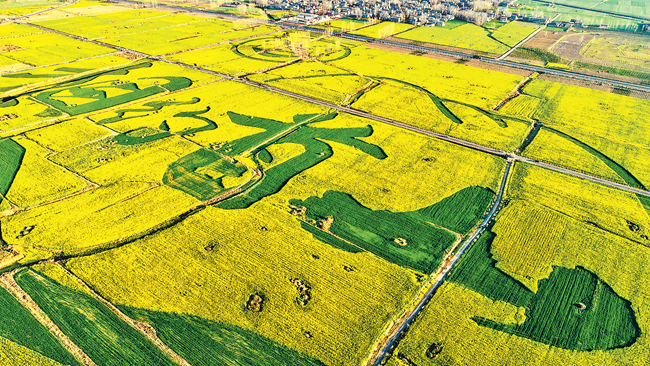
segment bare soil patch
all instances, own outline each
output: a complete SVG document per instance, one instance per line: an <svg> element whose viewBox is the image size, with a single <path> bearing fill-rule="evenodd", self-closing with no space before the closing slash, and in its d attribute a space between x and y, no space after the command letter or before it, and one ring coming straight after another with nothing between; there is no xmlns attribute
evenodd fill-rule
<svg viewBox="0 0 650 366"><path fill-rule="evenodd" d="M523 46L529 48L538 48L547 49L553 45L556 41L560 39L568 33L564 32L553 32L544 30L539 32L536 36L527 41Z"/></svg>

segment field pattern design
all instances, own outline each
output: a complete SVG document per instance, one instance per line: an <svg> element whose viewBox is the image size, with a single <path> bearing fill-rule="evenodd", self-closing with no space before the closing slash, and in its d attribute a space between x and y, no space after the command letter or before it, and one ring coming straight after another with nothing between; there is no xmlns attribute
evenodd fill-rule
<svg viewBox="0 0 650 366"><path fill-rule="evenodd" d="M459 283L492 299L503 301L526 308L526 320L519 325L501 324L485 318L473 318L480 325L557 347L581 351L605 350L631 346L640 334L634 313L629 302L616 294L610 287L591 272L580 267L573 269L554 267L548 279L542 279L539 284L537 293L533 293L520 283L496 268L490 254L490 247L495 234L483 236L463 258L449 280ZM477 267L482 269L476 272Z"/></svg>

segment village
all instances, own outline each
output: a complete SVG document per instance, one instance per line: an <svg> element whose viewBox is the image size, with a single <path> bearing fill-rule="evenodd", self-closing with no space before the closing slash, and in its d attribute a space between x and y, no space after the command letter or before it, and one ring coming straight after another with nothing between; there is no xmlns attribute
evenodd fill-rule
<svg viewBox="0 0 650 366"><path fill-rule="evenodd" d="M457 19L481 25L492 20L508 21L519 20L543 24L547 23L551 20L549 16L543 16L530 13L520 13L509 11L516 4L515 0L502 1L496 0L489 1L481 0L475 1L467 0L327 0L269 0L268 8L272 9L299 12L297 16L285 20L308 25L345 17L349 17L406 23L421 26L444 26L446 22Z"/></svg>

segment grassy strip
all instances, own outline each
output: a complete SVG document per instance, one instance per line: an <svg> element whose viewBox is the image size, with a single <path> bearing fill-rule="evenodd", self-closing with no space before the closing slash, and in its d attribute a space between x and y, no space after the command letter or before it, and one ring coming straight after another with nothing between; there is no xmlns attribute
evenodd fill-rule
<svg viewBox="0 0 650 366"><path fill-rule="evenodd" d="M138 365L166 365L172 366L176 365L142 335L120 319L109 309L90 295L82 293L61 285L50 279L32 270L22 270L15 275L16 280L30 295L39 306L57 325L65 334L98 364L109 366Z"/></svg>
<svg viewBox="0 0 650 366"><path fill-rule="evenodd" d="M0 336L6 338L63 364L74 365L79 365L75 358L71 355L45 327L35 319L31 313L24 307L8 292L4 289L0 287Z"/></svg>
<svg viewBox="0 0 650 366"><path fill-rule="evenodd" d="M574 63L574 67L590 70L605 72L610 74L631 77L637 78L639 79L650 80L650 73L637 71L618 68L595 64L577 61Z"/></svg>
<svg viewBox="0 0 650 366"><path fill-rule="evenodd" d="M233 365L265 365L288 366L325 366L322 362L281 345L255 333L230 324L214 322L193 316L123 307L123 311L137 320L151 324L163 342L194 366Z"/></svg>
<svg viewBox="0 0 650 366"><path fill-rule="evenodd" d="M545 49L537 48L519 47L510 54L510 57L531 60L541 61L545 63L560 63L564 64L568 61L561 57Z"/></svg>
<svg viewBox="0 0 650 366"><path fill-rule="evenodd" d="M545 129L558 135L570 141L584 149L601 160L614 171L630 186L641 189L645 189L642 183L633 176L629 171L619 164L596 149L573 137L567 134L546 126L544 126Z"/></svg>
<svg viewBox="0 0 650 366"><path fill-rule="evenodd" d="M307 223L301 221L301 228L311 233L315 238L332 246L338 249L343 250L347 252L354 253L359 253L363 252L363 250L340 239L324 231L319 229L314 226Z"/></svg>
<svg viewBox="0 0 650 366"><path fill-rule="evenodd" d="M542 124L540 123L535 122L531 127L532 127L525 139L523 140L521 144L517 149L519 153L523 152L532 142L542 128Z"/></svg>

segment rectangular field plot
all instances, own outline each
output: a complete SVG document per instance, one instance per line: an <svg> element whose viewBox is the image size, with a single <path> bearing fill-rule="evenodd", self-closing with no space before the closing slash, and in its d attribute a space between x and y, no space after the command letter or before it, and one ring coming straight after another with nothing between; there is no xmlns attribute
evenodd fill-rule
<svg viewBox="0 0 650 366"><path fill-rule="evenodd" d="M102 70L132 63L129 59L111 55L65 63L56 65L18 72L3 74L0 78L0 92L6 93L19 88L39 87L49 85L53 85L59 82L72 79L77 75L90 73L95 70ZM23 64L24 68L31 68L31 66Z"/></svg>
<svg viewBox="0 0 650 366"><path fill-rule="evenodd" d="M55 0L19 0L17 1L8 1L0 4L0 14L1 14L8 18L11 18L35 12L41 10L60 5L64 3L63 1Z"/></svg>
<svg viewBox="0 0 650 366"><path fill-rule="evenodd" d="M409 31L400 34L396 37L408 40L436 44L473 50L490 54L502 54L509 50L508 46L496 40L489 37L490 31L474 24L468 23L453 28L439 27L419 27Z"/></svg>
<svg viewBox="0 0 650 366"><path fill-rule="evenodd" d="M54 125L26 133L26 137L36 142L40 145L48 149L56 151L62 151L84 144L90 143L115 133L108 129L81 118L76 119L70 119Z"/></svg>
<svg viewBox="0 0 650 366"><path fill-rule="evenodd" d="M457 64L414 56L383 51L365 47L353 48L351 56L334 62L337 66L355 71L364 76L380 83L378 87L370 88L353 99L352 107L361 110L433 131L447 134L481 144L505 150L514 150L525 136L529 121L491 110L501 99L512 90L520 77L508 74L474 68Z"/></svg>
<svg viewBox="0 0 650 366"><path fill-rule="evenodd" d="M562 185L532 177L521 184L512 185L508 188L510 200L496 220L496 224L468 250L394 352L419 365L432 365L441 362L468 365L479 363L490 365L520 365L543 364L564 365L587 364L613 365L618 364L643 365L649 350L643 335L650 325L645 309L649 306L647 284L648 268L643 264L650 256L650 249L646 246L600 229L601 225L588 224L557 211L558 206L549 207L550 200L537 200L535 195L563 196L562 204L574 211L584 211L604 203L611 209L610 203L620 200L619 192L611 190L602 194L576 200L572 186ZM634 213L646 217L639 225L647 230L648 214L636 204ZM632 209L617 205L611 212L630 218L625 211ZM393 356L387 365L399 365L398 357ZM522 195L521 190L528 190L531 194ZM530 182L540 182L533 187Z"/></svg>
<svg viewBox="0 0 650 366"><path fill-rule="evenodd" d="M540 141L533 140L529 151L523 151L527 156L611 179L624 182L633 186L642 186L650 184L650 177L644 167L647 146L650 142L650 136L644 132L648 129L650 117L650 103L646 100L584 88L539 80L535 80L524 88L527 95L518 97L499 111L507 113L527 110L530 117L540 121L550 128L543 127ZM578 158L561 153L565 149L562 145L579 152ZM552 143L546 143L550 138L560 142L559 152ZM516 100L523 97L527 103L521 103ZM600 159L602 163L590 163Z"/></svg>
<svg viewBox="0 0 650 366"><path fill-rule="evenodd" d="M6 195L7 199L14 204L21 207L31 206L45 202L79 191L87 186L88 182L63 168L54 164L47 159L49 153L47 149L28 139L19 137L13 139L18 143L26 150L19 168L11 186ZM47 176L46 180L42 179Z"/></svg>
<svg viewBox="0 0 650 366"><path fill-rule="evenodd" d="M650 234L650 218L648 214L650 207L645 200L636 195L579 179L541 168L528 165L516 165L511 180L508 195L511 199L525 200L533 202L559 212L585 224L611 232L617 235L642 244L650 246L650 242L647 238Z"/></svg>
<svg viewBox="0 0 650 366"><path fill-rule="evenodd" d="M12 136L22 131L55 122L58 119L68 116L62 112L37 101L30 97L22 96L15 99L11 99L4 103L0 104L0 136Z"/></svg>
<svg viewBox="0 0 650 366"><path fill-rule="evenodd" d="M205 324L209 321L230 324L258 334L330 365L359 364L365 356L374 343L374 338L416 291L417 279L413 272L388 263L368 253L353 254L339 251L311 237L285 209L264 204L245 210L225 210L210 208L190 217L174 227L119 249L72 261L68 267L117 306L169 313L170 317L183 314ZM225 350L224 357L240 359L260 350L253 343L235 354ZM259 312L248 310L247 303L255 293L264 299ZM194 233L191 243L179 246L172 244L186 237L188 231ZM295 280L307 286L308 299L303 298ZM117 261L134 270L120 271L111 264ZM180 323L174 333L165 332L168 337L191 326ZM169 345L182 353L181 345L176 341ZM288 361L276 360L273 364L292 366ZM131 283L128 289L120 285L121 280ZM172 283L167 280L172 274L176 280ZM185 296L183 291L191 291L192 297ZM382 297L373 295L381 291Z"/></svg>
<svg viewBox="0 0 650 366"><path fill-rule="evenodd" d="M309 96L336 104L340 104L348 100L364 88L371 85L371 80L345 70L334 67L321 63L305 61L269 71L263 74L258 74L249 76L250 80L261 82L276 87L300 94Z"/></svg>
<svg viewBox="0 0 650 366"><path fill-rule="evenodd" d="M2 39L3 47L4 51L1 55L14 60L18 63L21 63L33 66L43 66L71 61L112 53L115 52L109 48L87 43L66 37L58 34L43 32L36 28L31 27L24 25L24 34L16 37Z"/></svg>
<svg viewBox="0 0 650 366"><path fill-rule="evenodd" d="M2 218L2 235L6 242L17 245L32 246L55 251L68 250L75 250L107 244L117 240L144 232L159 224L180 215L199 202L181 192L165 186L154 187L146 183L122 182L89 191L60 201ZM34 226L27 235L20 236L26 227Z"/></svg>
<svg viewBox="0 0 650 366"><path fill-rule="evenodd" d="M278 27L241 21L231 21L214 18L201 17L150 10L130 10L119 13L119 20L115 20L116 16L111 13L47 21L39 23L43 26L81 36L99 40L106 43L150 54L161 55L254 36L279 30Z"/></svg>
<svg viewBox="0 0 650 366"><path fill-rule="evenodd" d="M353 48L349 56L332 62L337 66L352 70L370 78L379 77L395 79L421 87L440 98L459 101L487 109L491 109L503 99L524 77L505 73L476 68L459 64L371 48L362 46Z"/></svg>
<svg viewBox="0 0 650 366"><path fill-rule="evenodd" d="M383 38L399 33L403 32L413 27L412 25L403 23L387 22L384 22L370 26L354 31L350 32L350 34L365 36L375 38Z"/></svg>
<svg viewBox="0 0 650 366"><path fill-rule="evenodd" d="M132 7L115 3L102 3L91 0L80 0L73 4L55 9L28 17L27 20L31 22L37 22L64 18L69 17L90 16L94 15L110 13L116 17L120 17L117 13L132 10Z"/></svg>

